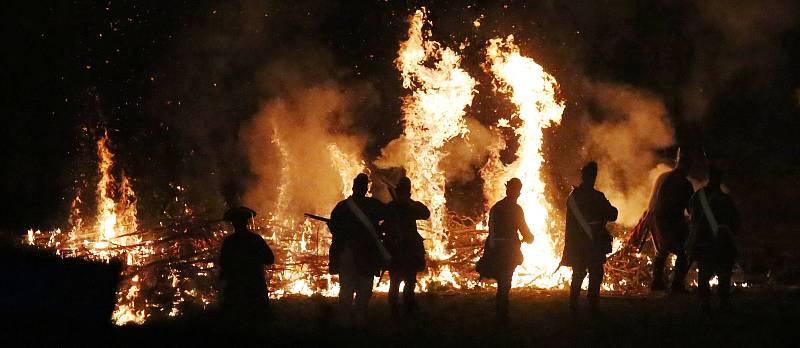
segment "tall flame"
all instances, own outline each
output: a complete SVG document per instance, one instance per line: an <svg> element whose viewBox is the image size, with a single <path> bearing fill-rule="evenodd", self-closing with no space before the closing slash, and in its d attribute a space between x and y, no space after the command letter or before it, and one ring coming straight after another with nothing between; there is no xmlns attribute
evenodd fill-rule
<svg viewBox="0 0 800 348"><path fill-rule="evenodd" d="M114 164L114 156L108 147L108 133L104 134L97 142L98 168L99 179L96 190L97 199L96 246L101 247L108 246L110 242L121 245L132 244L139 241L122 238L124 240L115 240L120 236L136 231L137 227L135 194L127 177L123 174L121 180L116 181L111 171ZM77 205L72 206L77 210Z"/></svg>
<svg viewBox="0 0 800 348"><path fill-rule="evenodd" d="M78 256L94 260L108 261L112 259L118 259L126 266L142 265L147 256L153 253L152 247L143 242L135 233L138 227L136 201L136 196L129 180L123 173L118 181L113 174L114 156L108 147L109 136L106 132L97 142L98 172L99 177L95 191L97 206L94 226L85 225L81 208L83 202L79 191L71 204L69 220L71 227L68 233L64 234L60 229L46 232L29 230L26 243L54 249L57 255L72 257ZM112 317L115 323L124 324L129 322L142 323L146 320L147 314L140 304L139 279L137 275L120 284L117 294L117 304ZM39 238L46 235L46 239Z"/></svg>
<svg viewBox="0 0 800 348"><path fill-rule="evenodd" d="M103 136L97 141L98 169L99 178L96 191L97 197L97 221L96 226L97 236L92 252L107 260L113 257L124 257L123 262L127 265L136 265L140 263L140 258L148 250L141 248L135 248L121 255L111 250L104 250L114 245L125 246L137 244L141 242L140 238L126 235L136 231L138 226L135 199L135 194L127 177L123 174L117 183L111 171L114 164L114 156L108 147L108 135L106 131ZM130 322L143 323L146 318L144 310L135 310L135 303L139 294L138 278L134 277L129 284L122 284L117 296L117 306L113 314L113 320L119 324Z"/></svg>
<svg viewBox="0 0 800 348"><path fill-rule="evenodd" d="M336 144L332 143L327 146L333 166L339 173L342 183L342 198L348 197L351 193L352 189L352 181L355 176L363 172L366 166L363 160L359 160L354 156L349 155L343 152Z"/></svg>
<svg viewBox="0 0 800 348"><path fill-rule="evenodd" d="M561 285L568 274L566 270L556 274L551 273L559 266L559 253L554 249L563 236L554 234L552 208L545 198L545 184L541 177L541 171L544 160L542 154L543 128L559 123L564 109L564 104L556 100L557 81L532 59L521 55L519 48L514 42L513 36L509 35L505 40L498 38L489 41L486 58L487 68L494 76L496 90L509 96L518 109L514 116L519 118L521 125L515 129L519 145L516 153L517 159L509 165L503 166L496 157L481 172L486 183L485 193L490 203L494 203L504 196L504 183L513 176L522 180L523 186L519 202L525 213L526 220L535 237L535 243L523 245L524 263L517 270L514 286L524 286L533 285L537 287L550 288ZM499 126L508 125L507 120L501 118Z"/></svg>
<svg viewBox="0 0 800 348"><path fill-rule="evenodd" d="M289 164L289 153L284 142L280 136L277 125L274 121L273 124L273 136L270 141L276 146L280 159L281 169L280 173L281 173L280 185L278 188L278 196L276 202L276 211L278 215L286 214L289 202L289 194L288 190L291 178Z"/></svg>
<svg viewBox="0 0 800 348"><path fill-rule="evenodd" d="M401 73L404 87L411 90L412 94L404 98L403 112L404 134L410 155L407 167L407 173L412 183L412 188L415 198L425 203L432 210L428 228L422 228L426 238L428 254L435 259L444 259L448 258L445 224L446 211L445 200L445 176L439 164L443 156L441 149L445 142L459 135L464 135L467 131L463 117L466 107L471 104L476 81L460 67L461 59L458 53L449 48L443 48L440 43L426 39L431 35L430 30L424 31L423 27L426 22L426 11L423 7L410 17L410 27L408 31L408 40L401 43L395 64Z"/></svg>

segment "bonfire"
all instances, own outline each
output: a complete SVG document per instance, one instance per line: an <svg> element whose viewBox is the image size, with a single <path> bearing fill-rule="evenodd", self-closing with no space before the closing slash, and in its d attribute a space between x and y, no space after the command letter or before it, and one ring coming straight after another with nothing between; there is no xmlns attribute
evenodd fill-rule
<svg viewBox="0 0 800 348"><path fill-rule="evenodd" d="M114 175L114 154L109 150L109 134L104 133L97 141L98 179L94 192L96 207L85 207L80 192L73 199L69 228L50 231L30 230L24 240L26 244L48 249L64 257L77 257L100 261L119 260L125 265L113 319L116 324L141 323L156 318L175 316L193 309L205 309L214 305L217 294L216 260L222 240L232 229L218 218L198 211L179 197L186 187L174 185L176 211L166 213L156 227L139 224L136 196L130 180L124 173ZM404 169L413 184L411 195L431 208L431 219L419 224L429 258L427 271L422 274L416 290L423 292L438 289L472 289L491 285L481 281L474 269L487 233L486 216L461 216L448 211L445 190L444 145L453 138L470 136L464 117L475 92L476 80L462 68L460 52L433 40L424 8L411 15L407 40L400 43L396 65L408 94L404 99L402 112L404 127L401 144L408 156ZM560 212L545 199L548 188L542 177L543 158L542 151L544 130L560 123L565 101L558 99L558 81L532 59L523 55L513 36L491 39L486 43L484 72L491 75L498 98L508 98L516 107L515 113L498 117L493 129L511 128L519 145L513 163L503 163L500 158L503 142L499 142L480 172L486 201L491 204L502 198L504 182L513 177L520 178L524 184L520 202L536 242L523 247L524 261L515 274L513 286L552 289L565 289L571 274L569 269L559 266L563 235ZM287 188L288 175L283 176L274 211L260 212L251 229L263 236L275 252L278 263L268 271L270 293L273 298L288 296L337 296L339 279L326 273L330 235L324 223L292 214L287 204L292 193ZM627 238L625 228L616 225L617 241L603 287L605 291L641 289L646 283L648 258L623 241ZM370 168L357 154L346 153L334 143L326 147L333 167L340 173L341 200L350 194L352 177ZM290 156L276 126L272 141L281 156ZM387 279L380 279L377 290L387 291Z"/></svg>

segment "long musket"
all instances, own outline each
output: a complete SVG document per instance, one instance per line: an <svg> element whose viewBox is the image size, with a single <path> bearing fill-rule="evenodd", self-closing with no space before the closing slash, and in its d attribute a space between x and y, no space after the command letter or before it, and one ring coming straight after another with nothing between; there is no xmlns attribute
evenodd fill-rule
<svg viewBox="0 0 800 348"><path fill-rule="evenodd" d="M387 179L382 176L377 176L381 182L382 181L387 187L387 190L389 193L393 201L397 201L396 186L390 183ZM386 267L382 267L381 272L377 280L378 284L380 283L382 278L386 271ZM396 212L393 213L396 214Z"/></svg>
<svg viewBox="0 0 800 348"><path fill-rule="evenodd" d="M317 215L308 213L304 213L304 217L305 216L314 220L321 221L327 223L328 223L332 220L329 218L324 217Z"/></svg>

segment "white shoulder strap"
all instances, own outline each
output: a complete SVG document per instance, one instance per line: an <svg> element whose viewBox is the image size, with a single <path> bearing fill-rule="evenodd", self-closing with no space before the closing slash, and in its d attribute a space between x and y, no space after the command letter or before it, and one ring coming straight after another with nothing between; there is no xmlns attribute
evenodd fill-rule
<svg viewBox="0 0 800 348"><path fill-rule="evenodd" d="M375 228L366 215L357 205L351 197L346 200L348 207L356 216L359 220L369 232L377 246L384 260L389 261L391 258L390 254L383 244L380 240L378 236Z"/></svg>
<svg viewBox="0 0 800 348"><path fill-rule="evenodd" d="M579 223L581 227L589 239L589 240L593 241L594 239L589 223L586 220L574 199L572 194L568 200L568 206Z"/></svg>
<svg viewBox="0 0 800 348"><path fill-rule="evenodd" d="M700 199L701 204L705 215L713 233L714 237L716 237L719 226L718 222L715 217L711 208L706 194L705 193L705 188L698 191Z"/></svg>

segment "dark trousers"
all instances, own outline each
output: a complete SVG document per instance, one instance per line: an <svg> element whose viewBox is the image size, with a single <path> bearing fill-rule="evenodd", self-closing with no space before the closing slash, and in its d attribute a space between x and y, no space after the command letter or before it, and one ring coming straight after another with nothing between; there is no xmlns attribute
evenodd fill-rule
<svg viewBox="0 0 800 348"><path fill-rule="evenodd" d="M733 261L727 260L719 260L707 259L698 261L698 292L701 302L704 307L710 306L710 288L709 281L716 274L719 282L718 287L718 294L723 304L727 304L729 299Z"/></svg>
<svg viewBox="0 0 800 348"><path fill-rule="evenodd" d="M496 307L497 315L501 317L507 317L509 310L509 296L512 283L513 274L516 267L508 268L498 272L497 281Z"/></svg>
<svg viewBox="0 0 800 348"><path fill-rule="evenodd" d="M339 305L343 315L349 318L353 316L357 324L363 323L366 317L368 304L372 294L374 276L371 274L365 274L358 272L351 250L347 249L342 252L340 263L340 271L339 278L340 282Z"/></svg>
<svg viewBox="0 0 800 348"><path fill-rule="evenodd" d="M398 314L398 302L400 282L404 282L403 293L403 304L406 312L412 312L416 307L416 303L414 290L416 283L416 272L402 272L392 271L390 274L390 286L388 294L388 300L393 314Z"/></svg>
<svg viewBox="0 0 800 348"><path fill-rule="evenodd" d="M570 304L575 305L580 294L583 280L588 272L589 278L588 293L587 295L590 305L595 306L598 300L600 288L603 278L604 271L603 262L598 260L579 264L571 268L573 272L570 287Z"/></svg>
<svg viewBox="0 0 800 348"><path fill-rule="evenodd" d="M269 302L266 296L262 296L245 298L235 298L229 293L223 293L223 300L220 306L221 313L225 322L233 326L256 327L262 325L264 321L271 319L271 311Z"/></svg>
<svg viewBox="0 0 800 348"><path fill-rule="evenodd" d="M673 291L677 289L684 290L685 283L685 279L689 269L689 265L685 253L681 252L676 253L677 258L673 272L672 285L672 289ZM662 251L657 254L653 261L653 282L650 287L654 289L664 288L664 282L666 262L670 252L666 251Z"/></svg>

